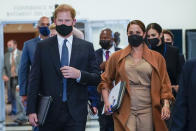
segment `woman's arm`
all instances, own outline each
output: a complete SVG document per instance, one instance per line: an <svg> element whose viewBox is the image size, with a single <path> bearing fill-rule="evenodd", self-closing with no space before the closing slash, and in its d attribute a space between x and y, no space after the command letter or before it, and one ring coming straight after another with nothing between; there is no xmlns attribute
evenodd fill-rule
<svg viewBox="0 0 196 131"><path fill-rule="evenodd" d="M113 81L115 80L116 66L116 58L113 54L108 61L106 63L106 67L104 73L102 73L101 78L101 82L98 86L98 92L102 93L102 95L104 100L105 108L105 112L107 112L111 111L111 106L108 99L109 93L109 92L113 87Z"/></svg>

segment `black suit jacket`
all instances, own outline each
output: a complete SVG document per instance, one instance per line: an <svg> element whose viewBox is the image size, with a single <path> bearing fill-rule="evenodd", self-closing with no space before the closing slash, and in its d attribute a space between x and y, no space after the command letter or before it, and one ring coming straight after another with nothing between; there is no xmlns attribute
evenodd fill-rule
<svg viewBox="0 0 196 131"><path fill-rule="evenodd" d="M167 69L170 80L172 85L177 85L179 80L180 72L181 74L182 64L184 64L180 62L180 58L179 49L175 47L170 45L166 45L166 52L164 57L165 57Z"/></svg>
<svg viewBox="0 0 196 131"><path fill-rule="evenodd" d="M185 63L180 80L179 89L174 107L172 114L172 126L171 131L196 131L196 101L195 103L196 97L196 59L192 60L191 60Z"/></svg>
<svg viewBox="0 0 196 131"><path fill-rule="evenodd" d="M99 66L103 61L103 49L101 48L97 50L96 49L95 55L96 53L97 62ZM122 48L116 48L115 46L115 51L117 51L121 49Z"/></svg>
<svg viewBox="0 0 196 131"><path fill-rule="evenodd" d="M39 42L38 42L30 75L30 82L28 94L27 114L36 113L37 111L37 95L40 94L46 96L52 96L53 100L52 104L49 110L49 113L45 121L54 121L58 116L63 114L58 114L62 100L63 81L63 77L60 71L60 59L58 45L57 36L55 36ZM93 46L92 44L88 42L74 37L73 39L71 57L70 62L70 66L79 69L81 72L81 78L79 83L76 82L76 79L67 79L67 100L69 111L74 120L79 121L86 121L87 111L88 92L87 85L97 85L100 81L100 77Z"/></svg>

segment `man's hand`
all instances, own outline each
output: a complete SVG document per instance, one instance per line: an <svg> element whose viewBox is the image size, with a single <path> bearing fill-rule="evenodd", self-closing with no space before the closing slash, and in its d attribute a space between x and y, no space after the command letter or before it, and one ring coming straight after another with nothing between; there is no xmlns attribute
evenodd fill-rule
<svg viewBox="0 0 196 131"><path fill-rule="evenodd" d="M65 66L61 68L60 69L64 77L65 78L69 78L76 79L80 77L80 70L77 69L69 66Z"/></svg>
<svg viewBox="0 0 196 131"><path fill-rule="evenodd" d="M24 106L27 100L27 96L22 96L22 102Z"/></svg>
<svg viewBox="0 0 196 131"><path fill-rule="evenodd" d="M28 119L29 117L29 123L33 126L38 126L37 122L38 124L38 121L37 114L35 113L31 113L33 114L29 114Z"/></svg>
<svg viewBox="0 0 196 131"><path fill-rule="evenodd" d="M8 76L4 75L3 76L3 79L6 83L9 79Z"/></svg>
<svg viewBox="0 0 196 131"><path fill-rule="evenodd" d="M94 115L98 113L98 111L96 107L92 107L93 113Z"/></svg>
<svg viewBox="0 0 196 131"><path fill-rule="evenodd" d="M110 101L105 102L104 100L105 107L104 105L104 111L105 113L103 114L108 115L110 115L114 112L111 111L111 107L112 107L110 103L108 102Z"/></svg>

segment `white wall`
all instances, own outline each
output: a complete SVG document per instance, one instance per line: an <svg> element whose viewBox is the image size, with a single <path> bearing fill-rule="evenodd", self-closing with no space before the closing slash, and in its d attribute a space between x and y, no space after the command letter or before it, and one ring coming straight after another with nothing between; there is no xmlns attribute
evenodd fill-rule
<svg viewBox="0 0 196 131"><path fill-rule="evenodd" d="M143 21L146 25L150 23L155 22L159 23L163 28L178 29L184 29L182 30L189 29L196 29L196 0L3 0L0 5L1 12L0 13L0 21L4 21L8 20L15 21L19 21L23 20L32 21L38 20L41 16L45 15L47 16L51 16L54 9L55 4L67 3L71 5L76 9L77 13L77 19L83 19L91 21L104 20L129 20L138 19ZM182 42L185 43L185 39L184 38ZM184 31L182 36L185 36ZM183 44L183 48L186 45ZM183 52L185 52L185 48L184 48Z"/></svg>
<svg viewBox="0 0 196 131"><path fill-rule="evenodd" d="M196 28L196 0L4 0L0 6L1 11L0 14L0 20L32 20L39 19L40 16L44 15L51 16L54 9L54 4L67 3L71 5L76 8L77 12L77 18L81 19L96 20L128 19L129 20L138 19L142 20L146 24L152 22L156 22L161 24L165 28Z"/></svg>

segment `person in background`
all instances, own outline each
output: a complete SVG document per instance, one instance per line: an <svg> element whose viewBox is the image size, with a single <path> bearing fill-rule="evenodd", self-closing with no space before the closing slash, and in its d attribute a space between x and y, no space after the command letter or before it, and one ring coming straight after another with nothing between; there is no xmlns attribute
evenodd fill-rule
<svg viewBox="0 0 196 131"><path fill-rule="evenodd" d="M119 32L115 32L114 35L115 48L116 47L118 47L120 43L120 33Z"/></svg>
<svg viewBox="0 0 196 131"><path fill-rule="evenodd" d="M29 76L30 69L33 62L33 60L35 49L37 45L37 43L41 40L43 40L49 37L50 33L49 27L50 23L50 21L48 17L44 16L40 18L38 22L38 27L37 27L39 31L39 36L35 38L29 40L25 42L24 41L24 46L22 51L22 55L19 73L19 82L20 94L22 97L22 101L24 104L27 98L27 95Z"/></svg>
<svg viewBox="0 0 196 131"><path fill-rule="evenodd" d="M186 62L183 68L182 75L180 78L179 89L173 111L172 118L171 130L169 131L196 131L196 101L195 103L196 97L196 60L195 58Z"/></svg>
<svg viewBox="0 0 196 131"><path fill-rule="evenodd" d="M174 43L174 36L172 32L168 30L164 30L162 31L163 33L164 43L170 45L172 45L173 47Z"/></svg>
<svg viewBox="0 0 196 131"><path fill-rule="evenodd" d="M162 28L159 24L155 23L152 23L148 25L146 30L147 40L149 44L151 49L160 53L165 59L167 68L167 73L168 71L169 77L171 82L174 95L175 97L179 86L178 85L179 78L181 70L182 65L180 65L180 58L179 49L171 45L165 44L163 40L163 37Z"/></svg>
<svg viewBox="0 0 196 131"><path fill-rule="evenodd" d="M19 73L19 92L21 97L22 95L22 102L25 106L26 108L28 85L29 87L29 77L30 71L33 61L33 59L36 47L38 42L40 41L48 38L50 34L49 25L50 25L50 21L48 17L44 16L43 16L39 19L38 24L38 26L37 27L39 31L39 36L35 38L29 40L25 42L24 41L24 46L22 51L22 55L20 64ZM38 131L38 128L36 127L35 126L34 131ZM15 121L21 121L21 118L19 118Z"/></svg>
<svg viewBox="0 0 196 131"><path fill-rule="evenodd" d="M28 115L30 124L34 126L39 126L39 131L85 131L87 115L88 90L87 87L88 85L97 86L100 80L99 72L94 50L93 48L93 44L84 40L74 37L72 32L74 26L76 22L75 15L76 17L76 12L74 8L67 4L63 4L58 6L55 10L54 15L54 22L56 26L57 35L54 36L39 42L37 46L31 71L30 76L30 80L27 103L27 115ZM38 107L37 102L38 98L38 94L45 96L52 96L53 100L49 109L45 122L43 126L38 125L37 109Z"/></svg>
<svg viewBox="0 0 196 131"><path fill-rule="evenodd" d="M115 46L114 37L114 36L111 29L107 28L105 29L103 29L100 34L100 39L99 43L101 47L100 49L96 50L96 57L98 64L100 67L100 71L103 72L104 72L105 68L105 65L110 56L116 51L121 50ZM114 131L114 126L112 116L110 116L102 114L102 112L104 104L103 99L102 99L100 94L97 96L99 96L97 100L98 100L98 112L100 128L100 131Z"/></svg>
<svg viewBox="0 0 196 131"><path fill-rule="evenodd" d="M56 26L53 22L49 27L50 31L50 37L57 35Z"/></svg>
<svg viewBox="0 0 196 131"><path fill-rule="evenodd" d="M144 41L145 35L145 26L142 21L137 20L133 20L128 24L127 29L128 40L129 44L126 48L116 52L111 56L106 65L105 72L101 76L102 80L98 87L98 91L102 93L104 101L105 107L105 112L110 113L111 109L111 105L108 100L109 91L113 88L113 81L116 84L121 81L126 82L126 90L124 95L122 99L121 107L115 112L113 112L114 125L115 131L168 131L166 126L164 120L170 118L169 100L173 100L173 97L171 89L171 85L167 71L165 61L163 57L158 53L149 49Z"/></svg>
<svg viewBox="0 0 196 131"><path fill-rule="evenodd" d="M11 101L11 112L7 115L16 115L17 111L16 94L16 87L18 84L18 72L21 56L22 52L21 51L17 49L17 42L14 40L9 40L7 43L8 51L5 55L4 60L3 76L3 80L6 82L8 82L8 87L10 87Z"/></svg>
<svg viewBox="0 0 196 131"><path fill-rule="evenodd" d="M163 32L162 33L162 28L159 24L155 23L152 23L148 25L146 30L147 40L149 44L151 49L157 52L158 52L165 58L167 69L168 74L172 85L171 84L173 94L174 96L175 97L179 87L179 79L182 65L180 65L180 58L179 49L171 45L167 44L164 43ZM170 129L171 125L171 119L167 119L166 122L168 129ZM173 105L172 107L171 105L171 111L172 109Z"/></svg>
<svg viewBox="0 0 196 131"><path fill-rule="evenodd" d="M174 43L174 36L172 32L168 30L163 30L164 42L165 44L172 45L173 47ZM185 58L183 54L180 54L179 57L180 64L178 64L182 67L180 67L180 71L182 71L182 68L185 62ZM176 93L178 90L177 88Z"/></svg>

